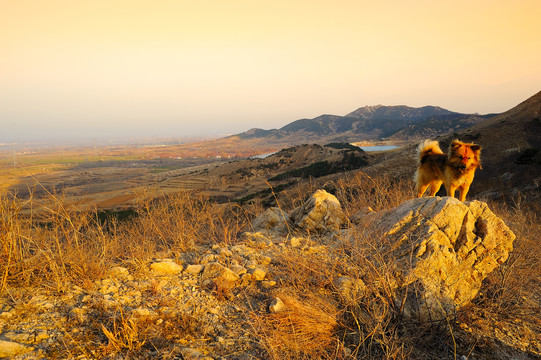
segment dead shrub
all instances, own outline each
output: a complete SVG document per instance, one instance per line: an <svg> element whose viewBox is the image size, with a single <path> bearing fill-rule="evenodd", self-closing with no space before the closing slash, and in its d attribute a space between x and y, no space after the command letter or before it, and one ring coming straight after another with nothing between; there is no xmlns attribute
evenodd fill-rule
<svg viewBox="0 0 541 360"><path fill-rule="evenodd" d="M372 177L365 173L361 172L346 173L343 177L326 186L330 187L329 191L333 192L340 202L349 216L369 207L375 211L384 210L395 207L407 200L413 198L413 181L409 181L402 179L393 179L381 176Z"/></svg>
<svg viewBox="0 0 541 360"><path fill-rule="evenodd" d="M527 318L537 314L539 305L532 301L532 294L541 292L541 247L538 240L541 229L541 220L538 212L539 208L534 207L530 204L523 206L520 195L513 204L503 203L490 203L491 208L498 216L502 218L515 234L516 238L513 244L514 248L506 262L502 264L485 279L481 293L474 302L476 306L474 310L495 315L502 318L523 317Z"/></svg>
<svg viewBox="0 0 541 360"><path fill-rule="evenodd" d="M285 306L285 310L275 313L264 314L257 316L254 322L255 328L262 338L267 351L272 359L335 359L340 357L340 349L339 342L335 335L338 324L339 311L331 299L312 293L301 295L292 290L287 293L283 291L277 294Z"/></svg>

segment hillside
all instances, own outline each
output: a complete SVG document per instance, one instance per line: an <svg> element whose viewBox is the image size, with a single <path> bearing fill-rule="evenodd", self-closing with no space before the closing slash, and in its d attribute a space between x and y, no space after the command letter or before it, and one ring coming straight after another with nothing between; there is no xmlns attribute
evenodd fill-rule
<svg viewBox="0 0 541 360"><path fill-rule="evenodd" d="M541 92L508 111L468 129L438 137L444 150L454 136L483 145L483 163L466 202L444 197L413 199L414 143L392 151L369 153L347 143L307 144L284 148L272 155L182 167L176 158L141 160L136 157L98 159L62 167L40 177L43 190L21 199L6 193L0 196L0 248L0 357L18 360L49 359L178 359L190 360L419 359L533 359L541 357L541 298L540 194ZM112 200L122 195L131 197L128 212Z"/></svg>
<svg viewBox="0 0 541 360"><path fill-rule="evenodd" d="M541 91L530 98L507 111L466 129L449 134L436 137L432 137L439 141L442 148L445 152L453 138L457 138L463 141L476 143L482 146L481 158L482 170L477 171L475 180L470 191L471 196L497 197L503 194L516 196L520 193L540 197L541 166ZM415 156L416 144L412 144L402 148L380 154L372 166L364 170L372 174L386 174L390 176L401 178L412 178L415 171Z"/></svg>
<svg viewBox="0 0 541 360"><path fill-rule="evenodd" d="M234 136L240 139L262 139L287 141L292 144L297 144L303 142L312 142L321 143L337 141L348 142L389 139L396 141L418 139L428 135L435 136L460 130L483 121L492 115L483 116L463 114L450 111L439 107L429 106L418 108L403 106L387 106L379 105L362 107L344 116L332 115L322 115L312 119L302 119L294 121L278 129L265 130L261 129L253 129Z"/></svg>

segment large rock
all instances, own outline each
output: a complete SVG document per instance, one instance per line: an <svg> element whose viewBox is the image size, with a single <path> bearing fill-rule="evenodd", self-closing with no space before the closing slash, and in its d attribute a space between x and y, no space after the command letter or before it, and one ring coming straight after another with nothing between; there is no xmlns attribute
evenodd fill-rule
<svg viewBox="0 0 541 360"><path fill-rule="evenodd" d="M252 223L252 231L257 232L267 231L281 233L287 231L287 223L288 215L278 207L271 207L262 214L255 219Z"/></svg>
<svg viewBox="0 0 541 360"><path fill-rule="evenodd" d="M317 233L321 234L326 232L338 230L346 221L346 217L342 211L340 203L334 195L330 194L323 190L317 190L302 206L295 209L289 214L289 219L297 228L310 233Z"/></svg>
<svg viewBox="0 0 541 360"><path fill-rule="evenodd" d="M347 220L336 197L323 190L317 190L303 205L293 210L287 214L277 207L269 208L252 222L251 230L255 233L261 233L274 236L283 236L295 229L303 233L322 234L338 230Z"/></svg>
<svg viewBox="0 0 541 360"><path fill-rule="evenodd" d="M409 200L389 211L368 215L377 229L383 233L383 241L387 242L396 262L398 272L395 301L398 308L402 309L403 315L423 321L440 320L453 314L456 310L470 302L477 294L484 278L500 264L507 260L515 236L511 230L488 208L487 204L479 201L462 202L450 197L426 197Z"/></svg>

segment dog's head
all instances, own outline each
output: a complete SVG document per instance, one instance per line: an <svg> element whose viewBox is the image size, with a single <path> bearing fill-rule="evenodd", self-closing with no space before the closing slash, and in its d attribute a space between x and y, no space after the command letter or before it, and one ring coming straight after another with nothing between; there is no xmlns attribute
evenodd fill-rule
<svg viewBox="0 0 541 360"><path fill-rule="evenodd" d="M478 167L481 168L480 160L480 156L481 146L475 144L469 143L464 143L457 140L453 140L449 149L449 164L459 170L464 171L470 170L474 169Z"/></svg>

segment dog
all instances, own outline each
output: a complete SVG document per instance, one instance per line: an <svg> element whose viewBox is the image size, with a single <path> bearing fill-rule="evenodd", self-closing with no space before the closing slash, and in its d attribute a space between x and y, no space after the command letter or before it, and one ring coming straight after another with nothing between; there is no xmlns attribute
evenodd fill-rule
<svg viewBox="0 0 541 360"><path fill-rule="evenodd" d="M481 168L480 159L481 146L471 143L464 143L455 139L450 146L447 155L443 153L437 141L426 140L418 145L418 167L415 175L416 189L417 197L422 197L426 190L430 188L429 196L434 196L439 190L442 184L444 184L447 192L447 196L454 197L456 189L460 190L459 201L465 201L468 192L477 168Z"/></svg>

